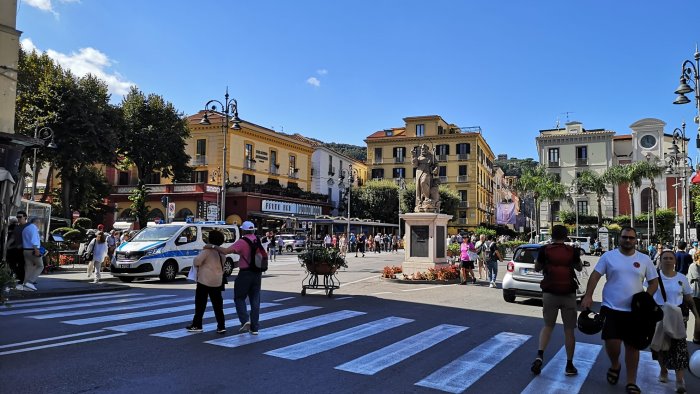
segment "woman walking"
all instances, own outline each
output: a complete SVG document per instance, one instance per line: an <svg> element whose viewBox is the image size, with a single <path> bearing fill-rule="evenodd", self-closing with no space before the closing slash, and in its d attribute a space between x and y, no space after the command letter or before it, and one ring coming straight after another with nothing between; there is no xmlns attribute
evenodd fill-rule
<svg viewBox="0 0 700 394"><path fill-rule="evenodd" d="M693 291L692 295L696 310L700 311L700 253L695 253L693 256L694 264L689 268L688 277L690 285ZM696 330L693 337L693 343L700 344L700 331Z"/></svg>
<svg viewBox="0 0 700 394"><path fill-rule="evenodd" d="M197 270L196 279L197 283L195 297L195 313L191 324L185 329L190 332L203 332L202 322L207 303L207 297L211 300L212 307L214 311L217 323L216 333L222 334L226 333L222 291L224 256L220 254L214 249L203 249L194 260L194 266ZM224 237L221 232L214 230L209 233L209 238L208 243L217 246L221 246L224 241Z"/></svg>
<svg viewBox="0 0 700 394"><path fill-rule="evenodd" d="M470 278L472 283L475 284L476 282L476 278L473 271L474 269L474 263L471 258L472 255L475 251L474 245L469 241L468 237L464 237L460 246L460 258L461 262L460 266L462 275L462 280L461 285L466 285Z"/></svg>
<svg viewBox="0 0 700 394"><path fill-rule="evenodd" d="M88 245L88 250L93 250L93 255L94 273L95 277L92 283L98 283L101 278L101 272L103 263L105 259L108 255L108 251L107 236L103 231L99 231L96 236L91 242L92 246Z"/></svg>

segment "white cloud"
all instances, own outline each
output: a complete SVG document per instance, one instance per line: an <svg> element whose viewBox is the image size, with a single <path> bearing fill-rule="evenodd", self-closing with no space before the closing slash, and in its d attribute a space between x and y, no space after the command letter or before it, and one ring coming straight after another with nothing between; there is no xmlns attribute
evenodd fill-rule
<svg viewBox="0 0 700 394"><path fill-rule="evenodd" d="M319 75L326 75L328 74L328 70L326 69L321 69L317 70L317 72Z"/></svg>
<svg viewBox="0 0 700 394"><path fill-rule="evenodd" d="M51 0L23 0L28 6L36 8L42 11L49 12L53 14L57 17L58 17L58 13L53 9L53 6Z"/></svg>
<svg viewBox="0 0 700 394"><path fill-rule="evenodd" d="M130 87L136 83L127 80L117 72L108 70L112 64L112 62L107 55L96 49L89 47L87 48L82 48L76 53L65 54L51 49L46 51L48 56L62 66L68 69L77 76L83 76L91 74L106 82L110 93L123 96L127 93ZM28 51L35 50L40 51L36 46L29 38L21 39L21 45L24 50Z"/></svg>
<svg viewBox="0 0 700 394"><path fill-rule="evenodd" d="M319 87L321 83L321 82L318 78L314 77L309 77L305 82L315 87Z"/></svg>

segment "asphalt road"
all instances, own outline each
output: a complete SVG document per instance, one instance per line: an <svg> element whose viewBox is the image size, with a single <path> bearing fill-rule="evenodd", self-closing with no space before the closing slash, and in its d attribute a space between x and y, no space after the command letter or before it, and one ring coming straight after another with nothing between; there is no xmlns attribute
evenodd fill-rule
<svg viewBox="0 0 700 394"><path fill-rule="evenodd" d="M263 281L261 335L238 334L230 287L225 293L228 334L221 336L205 325L205 333L188 335L184 330L193 312L194 285L182 279L165 285L155 280L130 283L131 290L60 298L26 300L0 312L0 382L4 392L31 393L223 392L267 393L448 392L490 393L547 392L616 393L624 392L624 375L616 387L605 383L605 373L609 365L599 337L579 334L576 362L580 376L565 378L563 359L554 356L563 348L563 332L558 326L548 347L543 374L535 379L528 369L537 351L537 338L541 324L541 304L535 300L520 300L512 305L503 301L500 289L490 289L485 281L477 286L406 284L379 279L383 266L400 264L402 256L384 253L349 259L350 268L338 274L342 286L329 299L321 290L309 290L306 296L299 295L305 274L293 255L284 255L273 262ZM645 392L673 393L674 383L663 385L657 382L658 367L644 351L639 383ZM686 377L689 392L700 392L700 379ZM505 272L505 263L498 272L501 278ZM215 322L212 316L204 321L210 325ZM594 299L600 300L600 286ZM691 352L698 347L689 342ZM594 266L597 258L588 258Z"/></svg>

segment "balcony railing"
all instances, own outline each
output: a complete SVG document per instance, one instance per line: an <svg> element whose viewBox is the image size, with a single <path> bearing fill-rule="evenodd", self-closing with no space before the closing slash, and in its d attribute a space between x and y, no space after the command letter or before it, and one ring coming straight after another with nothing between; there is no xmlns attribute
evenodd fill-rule
<svg viewBox="0 0 700 394"><path fill-rule="evenodd" d="M385 179L382 177L373 177L375 178L371 178L376 181Z"/></svg>
<svg viewBox="0 0 700 394"><path fill-rule="evenodd" d="M470 156L470 154L468 153L462 153L458 154L458 160L462 161L469 160Z"/></svg>
<svg viewBox="0 0 700 394"><path fill-rule="evenodd" d="M255 170L255 161L250 159L244 159L244 169L251 170Z"/></svg>
<svg viewBox="0 0 700 394"><path fill-rule="evenodd" d="M467 219L465 218L458 218L458 221L457 219L458 224L467 224Z"/></svg>
<svg viewBox="0 0 700 394"><path fill-rule="evenodd" d="M275 165L271 165L269 169L269 173L272 175L279 175L279 171L277 167Z"/></svg>
<svg viewBox="0 0 700 394"><path fill-rule="evenodd" d="M289 178L297 179L299 178L298 171L300 170L296 169L290 169L289 172Z"/></svg>
<svg viewBox="0 0 700 394"><path fill-rule="evenodd" d="M374 164L383 164L383 158L379 157L380 158L374 158L373 163Z"/></svg>
<svg viewBox="0 0 700 394"><path fill-rule="evenodd" d="M553 168L560 167L560 165L559 161L549 161L548 163L548 167Z"/></svg>
<svg viewBox="0 0 700 394"><path fill-rule="evenodd" d="M439 161L443 162L448 160L448 155L444 154L440 154L436 155L436 160Z"/></svg>
<svg viewBox="0 0 700 394"><path fill-rule="evenodd" d="M195 157L191 158L191 166L206 166L207 164L207 156L205 155L196 155Z"/></svg>
<svg viewBox="0 0 700 394"><path fill-rule="evenodd" d="M458 182L467 182L468 180L468 176L466 175L461 175L459 176L458 177Z"/></svg>
<svg viewBox="0 0 700 394"><path fill-rule="evenodd" d="M459 208L468 208L469 206L469 202L467 201L460 201L459 204Z"/></svg>
<svg viewBox="0 0 700 394"><path fill-rule="evenodd" d="M576 166L588 166L588 162L587 158L576 158Z"/></svg>
<svg viewBox="0 0 700 394"><path fill-rule="evenodd" d="M395 158L395 163L404 163L405 161L405 157L395 157L394 160Z"/></svg>
<svg viewBox="0 0 700 394"><path fill-rule="evenodd" d="M447 183L448 181L448 177L446 176L439 176L439 181L442 183Z"/></svg>

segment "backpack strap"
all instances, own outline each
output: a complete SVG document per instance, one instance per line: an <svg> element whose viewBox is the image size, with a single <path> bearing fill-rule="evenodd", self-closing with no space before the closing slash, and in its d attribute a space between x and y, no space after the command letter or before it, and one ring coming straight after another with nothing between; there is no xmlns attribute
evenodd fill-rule
<svg viewBox="0 0 700 394"><path fill-rule="evenodd" d="M251 253L250 257L248 261L249 270L254 263L255 265L255 254L257 250L256 243L259 245L259 241L256 236L256 242L254 242L249 239L245 236L241 237L249 246L251 251Z"/></svg>
<svg viewBox="0 0 700 394"><path fill-rule="evenodd" d="M657 269L658 278L659 284L659 286L664 302L667 302L667 297L665 289L663 284L663 280L661 276L660 269Z"/></svg>

